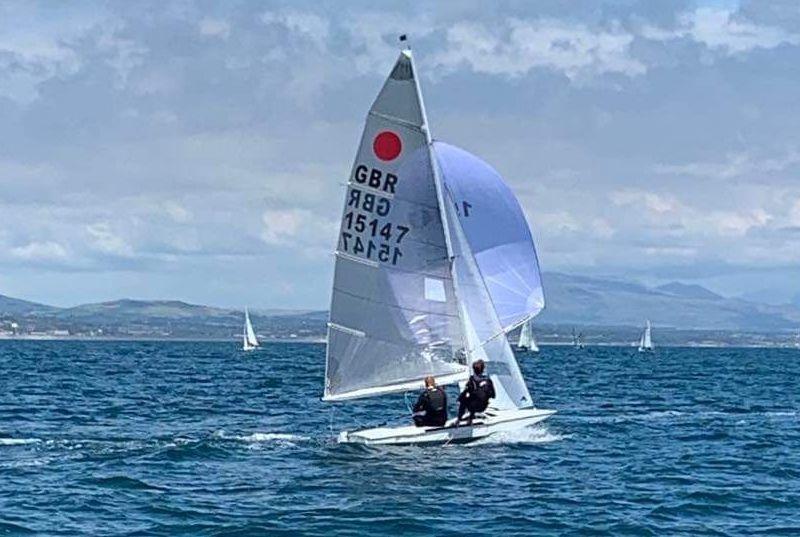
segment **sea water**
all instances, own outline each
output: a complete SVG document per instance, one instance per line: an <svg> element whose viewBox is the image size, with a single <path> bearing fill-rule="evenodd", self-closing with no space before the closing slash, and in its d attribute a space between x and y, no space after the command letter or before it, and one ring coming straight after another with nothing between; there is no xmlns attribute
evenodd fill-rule
<svg viewBox="0 0 800 537"><path fill-rule="evenodd" d="M559 413L539 427L466 446L371 448L335 444L340 429L408 421L407 400L401 395L334 405L320 403L324 366L323 345L269 343L254 353L241 353L236 342L68 342L4 341L0 343L0 534L101 535L462 535L466 533L502 535L721 535L800 534L800 352L795 350L658 348L653 354L639 354L634 348L542 348L542 353L518 355L538 407L557 409Z"/></svg>

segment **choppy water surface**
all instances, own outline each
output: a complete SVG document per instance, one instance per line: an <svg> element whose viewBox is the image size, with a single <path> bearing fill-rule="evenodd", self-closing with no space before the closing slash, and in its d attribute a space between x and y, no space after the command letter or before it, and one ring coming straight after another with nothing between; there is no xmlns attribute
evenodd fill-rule
<svg viewBox="0 0 800 537"><path fill-rule="evenodd" d="M278 343L246 356L233 343L51 342L0 342L0 534L29 533L77 535L422 534L584 534L643 535L800 534L800 351L740 349L658 349L654 356L642 356L628 348L544 348L540 354L519 356L538 405L560 411L547 424L518 436L467 446L377 449L335 445L334 438L339 429L407 419L402 395L333 408L320 402L324 346Z"/></svg>

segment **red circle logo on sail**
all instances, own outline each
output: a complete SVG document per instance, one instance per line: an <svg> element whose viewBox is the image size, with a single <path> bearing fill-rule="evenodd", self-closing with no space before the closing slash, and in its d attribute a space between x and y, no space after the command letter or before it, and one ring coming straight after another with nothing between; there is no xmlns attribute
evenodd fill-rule
<svg viewBox="0 0 800 537"><path fill-rule="evenodd" d="M373 151L378 158L383 161L390 161L395 159L401 153L402 147L401 139L396 133L389 131L382 131L374 138L373 145Z"/></svg>

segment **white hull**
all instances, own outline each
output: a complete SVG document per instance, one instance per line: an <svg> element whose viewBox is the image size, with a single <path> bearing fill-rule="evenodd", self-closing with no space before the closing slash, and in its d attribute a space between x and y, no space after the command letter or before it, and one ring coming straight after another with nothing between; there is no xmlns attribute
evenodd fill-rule
<svg viewBox="0 0 800 537"><path fill-rule="evenodd" d="M490 408L481 416L476 416L470 426L463 421L458 427L454 426L455 420L451 420L443 427L417 427L412 425L397 427L382 427L353 431L341 431L337 442L370 445L399 445L432 444L467 443L499 433L517 430L534 425L553 415L556 411L530 408L511 410L494 410Z"/></svg>

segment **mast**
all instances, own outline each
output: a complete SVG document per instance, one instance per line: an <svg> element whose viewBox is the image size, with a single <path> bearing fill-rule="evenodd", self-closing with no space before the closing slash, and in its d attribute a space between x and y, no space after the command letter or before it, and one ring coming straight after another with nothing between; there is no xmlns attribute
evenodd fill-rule
<svg viewBox="0 0 800 537"><path fill-rule="evenodd" d="M462 330L462 344L466 358L469 362L469 345L467 339L467 332L470 328L462 311L461 302L459 298L458 280L456 272L453 268L453 260L455 256L453 247L449 220L446 212L443 183L433 146L433 141L430 131L428 119L415 62L410 45L406 45L402 51L410 60L414 74L415 87L420 106L420 110L423 122L421 129L425 136L429 158L432 170L438 205L439 214L443 229L448 260L451 276L453 280L453 287ZM399 38L399 42L407 42L407 34L402 34Z"/></svg>

